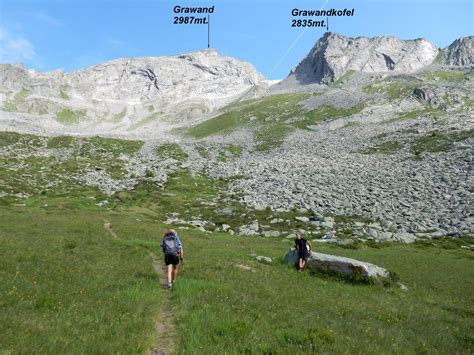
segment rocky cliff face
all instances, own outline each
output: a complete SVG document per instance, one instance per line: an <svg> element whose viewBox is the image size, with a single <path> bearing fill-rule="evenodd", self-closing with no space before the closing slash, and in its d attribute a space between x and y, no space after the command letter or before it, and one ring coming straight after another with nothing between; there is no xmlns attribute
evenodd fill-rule
<svg viewBox="0 0 474 355"><path fill-rule="evenodd" d="M14 90L20 90L26 85L28 85L29 76L27 70L23 65L19 64L0 64L0 86L7 89Z"/></svg>
<svg viewBox="0 0 474 355"><path fill-rule="evenodd" d="M79 112L83 121L107 122L115 127L103 127L107 130L121 130L135 128L146 118L150 121L159 116L173 122L203 115L239 98L252 89L267 85L268 81L250 64L230 57L222 56L212 49L175 56L134 58L122 58L70 73L61 72L43 73L27 69L22 65L0 64L0 106L13 114L24 113L44 115L46 123L48 116L54 120L60 111Z"/></svg>
<svg viewBox="0 0 474 355"><path fill-rule="evenodd" d="M412 73L432 63L438 53L437 47L424 39L409 40L405 41L392 37L378 37L372 38L362 37L352 38L328 32L318 41L309 53L290 74L290 77L295 77L300 83L328 83L336 80L351 70L358 72L377 73Z"/></svg>
<svg viewBox="0 0 474 355"><path fill-rule="evenodd" d="M474 36L470 36L466 37L463 37L456 40L448 47L444 50L445 54L445 64L449 65L458 66L465 66L474 64Z"/></svg>
<svg viewBox="0 0 474 355"><path fill-rule="evenodd" d="M255 70L251 64L239 61L230 57L221 56L213 49L176 56L164 57L150 57L129 59L125 58L112 61L65 75L63 79L85 97L98 100L119 100L128 102L132 104L158 101L162 103L183 101L191 98L218 99L244 92L253 86L263 84L265 78Z"/></svg>

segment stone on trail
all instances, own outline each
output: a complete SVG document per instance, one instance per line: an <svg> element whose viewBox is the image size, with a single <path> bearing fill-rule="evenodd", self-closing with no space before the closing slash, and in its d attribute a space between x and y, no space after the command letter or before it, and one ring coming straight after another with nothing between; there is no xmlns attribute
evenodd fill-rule
<svg viewBox="0 0 474 355"><path fill-rule="evenodd" d="M280 236L280 232L278 231L265 231L262 233L264 237L278 237Z"/></svg>
<svg viewBox="0 0 474 355"><path fill-rule="evenodd" d="M234 266L242 270L247 271L256 272L255 269L254 269L247 265L241 264L237 264Z"/></svg>
<svg viewBox="0 0 474 355"><path fill-rule="evenodd" d="M409 291L409 290L406 286L401 283L398 282L397 285L401 290L405 291Z"/></svg>
<svg viewBox="0 0 474 355"><path fill-rule="evenodd" d="M372 279L383 279L389 277L389 272L383 268L370 263L361 261L354 259L327 254L311 252L307 262L307 268L313 270L321 271L323 272L340 274L348 276L352 276L356 274L360 274L365 277ZM296 266L298 261L298 256L295 248L291 248L285 256L283 263Z"/></svg>
<svg viewBox="0 0 474 355"><path fill-rule="evenodd" d="M269 264L272 263L272 259L270 257L262 256L256 256L256 260L261 263Z"/></svg>

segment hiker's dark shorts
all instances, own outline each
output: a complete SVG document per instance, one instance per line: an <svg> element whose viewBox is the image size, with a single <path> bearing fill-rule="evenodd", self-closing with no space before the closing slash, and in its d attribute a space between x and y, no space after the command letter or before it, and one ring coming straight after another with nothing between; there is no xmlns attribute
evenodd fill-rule
<svg viewBox="0 0 474 355"><path fill-rule="evenodd" d="M308 252L306 253L299 253L298 256L299 259L304 259L302 260L307 261L309 257L309 253Z"/></svg>
<svg viewBox="0 0 474 355"><path fill-rule="evenodd" d="M168 265L175 265L175 266L179 264L179 256L173 255L165 255L165 264Z"/></svg>

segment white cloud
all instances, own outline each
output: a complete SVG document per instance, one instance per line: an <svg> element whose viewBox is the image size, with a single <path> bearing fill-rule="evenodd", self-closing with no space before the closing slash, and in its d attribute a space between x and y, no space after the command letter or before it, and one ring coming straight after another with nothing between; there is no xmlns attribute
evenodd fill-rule
<svg viewBox="0 0 474 355"><path fill-rule="evenodd" d="M37 20L51 26L58 27L62 26L63 24L61 21L47 14L40 12L34 12L36 13L32 13L33 17Z"/></svg>
<svg viewBox="0 0 474 355"><path fill-rule="evenodd" d="M9 32L3 28L0 28L0 63L17 63L22 62L29 61L36 57L36 52L34 47L32 43L21 35L17 34L13 34Z"/></svg>

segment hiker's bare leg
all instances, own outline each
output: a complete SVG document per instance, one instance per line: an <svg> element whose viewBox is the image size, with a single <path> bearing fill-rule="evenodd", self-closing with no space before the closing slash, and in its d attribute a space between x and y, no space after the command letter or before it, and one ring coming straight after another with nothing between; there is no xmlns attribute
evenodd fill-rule
<svg viewBox="0 0 474 355"><path fill-rule="evenodd" d="M171 265L167 265L167 283L170 284L171 284L172 280L172 274L173 268L174 266L170 264Z"/></svg>
<svg viewBox="0 0 474 355"><path fill-rule="evenodd" d="M173 264L172 276L172 280L175 280L177 276L178 270L177 264L175 267Z"/></svg>
<svg viewBox="0 0 474 355"><path fill-rule="evenodd" d="M304 268L305 264L305 260L301 258L299 260L299 268L302 269Z"/></svg>

